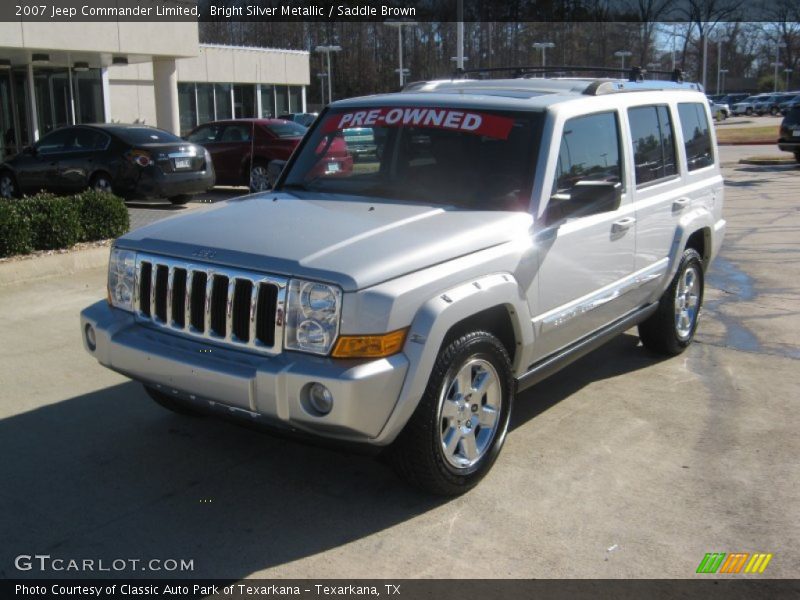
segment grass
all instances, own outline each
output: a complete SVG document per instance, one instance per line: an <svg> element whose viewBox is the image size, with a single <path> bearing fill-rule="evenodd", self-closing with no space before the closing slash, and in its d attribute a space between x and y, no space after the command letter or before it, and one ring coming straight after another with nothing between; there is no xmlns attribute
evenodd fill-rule
<svg viewBox="0 0 800 600"><path fill-rule="evenodd" d="M726 129L722 128L717 128L717 141L722 144L729 143L776 143L779 135L779 130L777 126L755 126L753 127L743 127Z"/></svg>

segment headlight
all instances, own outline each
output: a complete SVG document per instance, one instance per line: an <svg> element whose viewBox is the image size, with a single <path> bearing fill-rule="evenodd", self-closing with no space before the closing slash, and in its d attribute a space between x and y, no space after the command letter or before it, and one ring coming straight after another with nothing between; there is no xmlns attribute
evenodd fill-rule
<svg viewBox="0 0 800 600"><path fill-rule="evenodd" d="M133 299L135 280L135 274L136 252L112 248L110 256L108 278L108 286L109 298L112 306L129 311L133 311Z"/></svg>
<svg viewBox="0 0 800 600"><path fill-rule="evenodd" d="M285 333L285 348L323 355L329 353L338 336L341 308L342 291L337 287L322 283L293 279L289 282L287 299Z"/></svg>

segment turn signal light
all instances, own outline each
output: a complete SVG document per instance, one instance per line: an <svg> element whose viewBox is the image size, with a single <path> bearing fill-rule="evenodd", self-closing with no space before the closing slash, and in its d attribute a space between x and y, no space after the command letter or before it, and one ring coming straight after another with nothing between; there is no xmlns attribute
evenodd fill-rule
<svg viewBox="0 0 800 600"><path fill-rule="evenodd" d="M357 336L340 336L332 353L333 358L380 358L389 356L400 352L404 344L408 328L404 328L386 334Z"/></svg>

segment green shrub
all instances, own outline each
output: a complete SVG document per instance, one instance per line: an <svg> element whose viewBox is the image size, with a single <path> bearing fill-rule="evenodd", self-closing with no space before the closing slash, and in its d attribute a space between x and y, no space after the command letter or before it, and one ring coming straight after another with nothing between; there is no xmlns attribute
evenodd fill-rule
<svg viewBox="0 0 800 600"><path fill-rule="evenodd" d="M0 201L0 257L30 253L33 249L30 221L13 201Z"/></svg>
<svg viewBox="0 0 800 600"><path fill-rule="evenodd" d="M112 194L91 190L87 190L75 196L75 200L78 206L82 228L81 240L86 241L102 240L119 237L129 230L129 213L123 201Z"/></svg>
<svg viewBox="0 0 800 600"><path fill-rule="evenodd" d="M41 193L34 196L23 198L16 203L23 215L29 219L32 231L32 240L34 249L41 250L57 249L69 247L80 241L82 237L82 229L78 205L73 197L61 197L46 193Z"/></svg>

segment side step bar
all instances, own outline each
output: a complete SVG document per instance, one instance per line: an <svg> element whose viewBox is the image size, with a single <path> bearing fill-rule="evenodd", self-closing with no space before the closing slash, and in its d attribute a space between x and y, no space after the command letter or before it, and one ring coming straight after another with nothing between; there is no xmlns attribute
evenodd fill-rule
<svg viewBox="0 0 800 600"><path fill-rule="evenodd" d="M517 390L521 391L536 384L609 341L613 338L648 318L657 310L658 306L657 302L637 310L570 346L536 363L526 372L517 379Z"/></svg>

